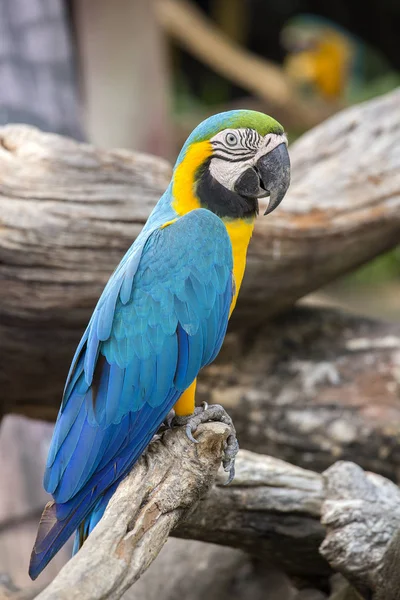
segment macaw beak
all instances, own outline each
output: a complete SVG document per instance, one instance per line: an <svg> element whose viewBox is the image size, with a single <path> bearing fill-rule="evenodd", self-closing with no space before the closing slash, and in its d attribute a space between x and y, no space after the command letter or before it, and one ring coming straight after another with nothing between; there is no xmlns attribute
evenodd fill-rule
<svg viewBox="0 0 400 600"><path fill-rule="evenodd" d="M261 157L257 162L256 167L259 175L261 187L265 190L265 196L269 195L270 198L269 203L264 215L271 213L281 202L287 192L290 182L290 161L286 143L281 143L275 148Z"/></svg>

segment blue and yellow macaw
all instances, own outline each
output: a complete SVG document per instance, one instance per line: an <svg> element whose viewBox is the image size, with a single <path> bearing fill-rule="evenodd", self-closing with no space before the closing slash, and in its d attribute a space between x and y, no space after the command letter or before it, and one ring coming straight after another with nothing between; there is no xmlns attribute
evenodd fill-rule
<svg viewBox="0 0 400 600"><path fill-rule="evenodd" d="M288 51L284 66L285 71L297 84L310 86L313 91L328 101L338 99L344 96L350 80L356 78L359 65L359 53L355 39L347 32L329 20L315 15L299 15L289 20L281 34L283 44Z"/></svg>
<svg viewBox="0 0 400 600"><path fill-rule="evenodd" d="M289 186L290 167L285 134L280 124L268 116L254 111L236 110L215 115L202 123L192 132L179 154L170 184L151 214L141 233L121 261L104 289L76 351L70 369L47 460L43 486L54 498L44 509L30 563L30 576L35 579L76 529L75 552L101 518L112 494L143 452L173 407L179 423L185 424L190 435L200 421L223 417L222 410L195 409L196 378L201 368L213 361L221 348L230 315L234 309L245 269L246 254L258 209L258 198L269 196L268 214L280 203ZM232 472L237 443L232 432L224 462L225 469Z"/></svg>

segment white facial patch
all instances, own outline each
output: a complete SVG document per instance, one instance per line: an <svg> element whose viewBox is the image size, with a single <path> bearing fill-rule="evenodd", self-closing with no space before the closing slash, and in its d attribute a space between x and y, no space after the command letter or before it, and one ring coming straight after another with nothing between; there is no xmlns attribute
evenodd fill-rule
<svg viewBox="0 0 400 600"><path fill-rule="evenodd" d="M273 150L282 143L287 144L287 138L285 134L280 135L276 134L268 134L262 138L254 129L227 129L215 135L210 141L214 150L209 169L212 176L221 184L229 190L233 191L236 182L240 175L250 167L254 166L261 157Z"/></svg>

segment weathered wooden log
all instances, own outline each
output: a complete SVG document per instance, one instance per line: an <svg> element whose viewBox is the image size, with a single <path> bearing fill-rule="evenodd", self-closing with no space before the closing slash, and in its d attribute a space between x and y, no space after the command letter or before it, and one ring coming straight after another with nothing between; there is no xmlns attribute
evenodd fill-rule
<svg viewBox="0 0 400 600"><path fill-rule="evenodd" d="M0 382L2 412L16 411L38 418L54 418L66 369L75 345L105 283L124 252L138 234L150 211L167 184L170 174L170 166L160 159L122 151L106 152L60 137L22 126L9 126L0 131Z"/></svg>
<svg viewBox="0 0 400 600"><path fill-rule="evenodd" d="M388 95L343 111L307 133L291 147L292 169L292 182L287 196L279 209L272 214L270 219L259 218L250 248L241 302L234 316L244 324L282 311L307 293L350 271L382 252L398 244L400 237L400 220L398 208L400 204L400 89Z"/></svg>
<svg viewBox="0 0 400 600"><path fill-rule="evenodd" d="M237 600L298 600L293 597L295 587L287 574L273 566L269 567L250 555L236 549L190 540L170 538L157 559L135 585L124 596L124 600L174 600L178 598L187 598L191 600L231 600L233 594ZM31 599L51 582L71 555L71 543L64 546L37 581L32 586L27 574L29 558L43 506L49 499L42 489L42 477L46 455L45 449L50 440L52 425L9 414L2 422L0 440L0 473L1 489L6 492L0 498L0 560L1 570L9 575L18 588L25 590ZM3 595L7 595L7 600L28 600L22 592L5 585ZM1 583L5 584L0 571L0 600L3 600ZM313 596L304 598L304 590L300 600L316 600Z"/></svg>
<svg viewBox="0 0 400 600"><path fill-rule="evenodd" d="M189 517L180 524L174 534L240 548L265 561L283 568L285 572L314 583L326 592L329 584L325 580L330 568L342 573L364 597L376 600L397 600L400 587L400 579L397 560L400 554L400 490L394 483L374 473L367 473L353 463L339 462L320 475L291 465L277 459L242 451L238 459L237 477L230 487L214 487ZM321 546L321 537L325 538Z"/></svg>
<svg viewBox="0 0 400 600"><path fill-rule="evenodd" d="M244 451L238 454L236 478L230 486L224 486L222 478L211 490L229 429L219 422L200 426L197 435L200 444L192 444L182 429L167 431L160 440L154 442L113 496L103 518L77 555L71 559L51 584L38 596L38 600L76 598L83 600L105 598L116 600L142 575L156 557L171 531L176 535L242 549L263 564L278 566L291 576L327 591L332 570L341 572L362 594L375 600L394 600L393 590L398 583L398 569L390 569L400 538L396 533L400 528L400 491L396 485L380 476L365 472L353 463L339 462L321 475L289 464L281 460ZM382 597L382 589L388 592Z"/></svg>
<svg viewBox="0 0 400 600"><path fill-rule="evenodd" d="M98 297L111 272L142 226L150 210L165 188L170 176L170 167L160 159L119 151L103 151L29 128L11 126L0 129L0 373L2 412L16 411L44 418L54 418L71 356ZM399 91L341 113L309 133L292 148L293 184L283 206L267 220L259 217L249 253L248 267L240 299L231 326L246 328L288 308L298 298L396 244L400 233L400 135L398 103Z"/></svg>
<svg viewBox="0 0 400 600"><path fill-rule="evenodd" d="M293 585L285 574L262 564L243 552L227 547L170 537L158 556L149 568L131 588L124 593L123 600L175 600L179 598L190 600L231 600L233 596L237 600L321 600L327 597L321 593L317 596L310 591L310 595L306 595L304 590L297 596ZM32 600L40 592L31 585L24 590L18 590L10 581L8 577L0 575L0 600Z"/></svg>
<svg viewBox="0 0 400 600"><path fill-rule="evenodd" d="M131 473L121 484L109 504L105 514L77 555L70 560L51 584L38 596L38 600L75 600L97 600L101 598L116 600L139 578L157 556L175 525L213 484L221 459L223 448L230 431L228 427L220 423L201 425L195 435L199 443L195 444L188 439L184 429L166 432L161 440L152 443L146 453L137 463Z"/></svg>
<svg viewBox="0 0 400 600"><path fill-rule="evenodd" d="M339 459L351 460L366 468L396 481L400 481L400 453L398 441L400 430L400 325L380 322L368 319L347 315L336 310L301 307L275 319L261 328L245 332L235 331L228 334L217 362L206 369L199 378L198 399L223 404L233 418L241 447L281 458L306 468L322 471Z"/></svg>
<svg viewBox="0 0 400 600"><path fill-rule="evenodd" d="M270 453L307 467L322 470L339 458L353 459L369 470L374 469L394 479L399 479L398 433L400 418L398 402L400 346L400 331L397 325L383 324L344 315L336 311L302 308L275 320L257 332L249 331L246 337L241 331L229 334L218 364L203 372L199 385L199 398L224 403L235 421L241 445L265 453ZM299 554L304 562L307 556L302 549Z"/></svg>
<svg viewBox="0 0 400 600"><path fill-rule="evenodd" d="M400 547L400 490L396 485L384 478L373 473L366 473L359 467L352 463L339 462L323 473L325 498L322 508L322 523L326 526L327 534L320 551L334 569L340 571L362 594L364 598L375 600L398 600L400 592L400 573L399 569Z"/></svg>
<svg viewBox="0 0 400 600"><path fill-rule="evenodd" d="M229 546L243 550L267 564L273 564L281 568L288 574L310 580L325 580L331 573L331 569L326 561L319 555L318 548L324 539L325 530L320 523L320 514L323 497L323 480L321 475L289 464L281 460L241 450L237 460L235 479L231 485L226 487L222 485L215 486L186 520L180 523L173 535Z"/></svg>

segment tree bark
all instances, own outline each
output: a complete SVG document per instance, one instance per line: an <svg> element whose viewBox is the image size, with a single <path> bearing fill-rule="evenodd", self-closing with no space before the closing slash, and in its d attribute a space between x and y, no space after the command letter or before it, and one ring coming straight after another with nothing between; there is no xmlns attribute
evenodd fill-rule
<svg viewBox="0 0 400 600"><path fill-rule="evenodd" d="M166 432L160 440L152 443L146 453L136 464L130 475L121 483L111 500L102 519L90 535L77 555L70 560L51 584L38 596L38 600L75 600L97 600L101 598L116 600L139 578L157 556L172 529L209 489L214 481L220 464L224 444L230 432L229 427L220 423L213 423L199 427L195 435L198 440L196 445L188 439L184 428Z"/></svg>
<svg viewBox="0 0 400 600"><path fill-rule="evenodd" d="M327 577L332 569L343 574L365 598L376 600L397 600L400 587L400 576L397 561L400 555L400 489L392 482L376 474L366 472L354 463L339 461L321 475L296 467L277 459L241 450L237 462L237 476L229 487L215 486L187 518L180 524L174 534L240 548L268 563L283 568L286 573L314 583L318 587L327 590Z"/></svg>
<svg viewBox="0 0 400 600"><path fill-rule="evenodd" d="M325 498L321 512L321 523L326 526L327 535L319 550L334 569L342 573L360 592L365 598L375 600L395 600L399 599L400 581L400 573L398 567L398 560L400 556L400 490L396 485L384 478L373 473L366 473L358 466L352 463L338 462L324 473L324 484Z"/></svg>
<svg viewBox="0 0 400 600"><path fill-rule="evenodd" d="M332 570L319 554L318 549L324 538L324 529L320 523L320 514L323 497L323 480L321 475L289 464L277 459L242 450L237 460L235 478L232 484L226 487L220 484L212 489L188 518L180 524L173 534L185 538L226 545L246 551L266 564L273 564L292 576L315 582L327 579Z"/></svg>
<svg viewBox="0 0 400 600"><path fill-rule="evenodd" d="M303 588L311 584L317 589L328 592L330 575L335 571L342 573L365 598L395 600L399 587L398 569L392 569L400 548L400 490L395 484L377 474L367 473L353 463L339 462L321 475L289 464L281 460L244 451L238 454L236 478L230 486L224 486L222 479L212 488L229 428L219 423L211 423L199 427L197 434L199 444L192 444L182 428L167 431L160 440L153 442L111 499L104 516L77 555L70 560L51 584L38 596L38 600L76 598L83 600L106 598L116 600L142 575L156 557L171 531L176 535L242 549L261 564L280 568L296 579Z"/></svg>
<svg viewBox="0 0 400 600"><path fill-rule="evenodd" d="M292 182L287 196L280 207L268 218L259 218L251 241L240 303L234 313L234 319L246 325L283 311L304 295L351 271L381 253L398 244L400 233L400 131L400 90L341 112L310 131L289 148L292 162Z"/></svg>
<svg viewBox="0 0 400 600"><path fill-rule="evenodd" d="M233 418L241 447L282 458L306 468L322 471L339 459L355 461L364 468L377 472L396 481L400 481L400 455L398 443L400 415L399 395L400 387L400 325L385 323L348 315L335 310L300 307L255 330L229 332L218 360L200 375L198 387L198 400L223 404Z"/></svg>
<svg viewBox="0 0 400 600"><path fill-rule="evenodd" d="M0 378L3 412L18 412L42 418L54 419L71 356L105 283L126 249L139 232L149 213L168 183L171 171L165 161L124 151L104 151L25 127L8 126L0 130L0 279ZM282 207L268 219L259 218L250 248L246 276L231 327L247 329L288 308L300 297L398 243L400 229L400 162L399 91L348 110L309 133L292 147L293 179L291 190Z"/></svg>

